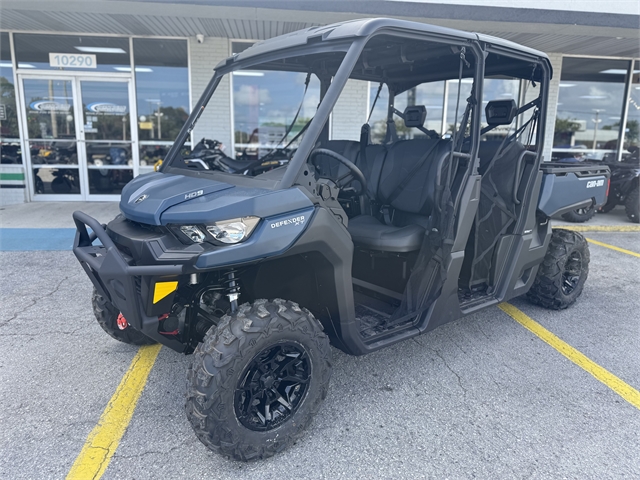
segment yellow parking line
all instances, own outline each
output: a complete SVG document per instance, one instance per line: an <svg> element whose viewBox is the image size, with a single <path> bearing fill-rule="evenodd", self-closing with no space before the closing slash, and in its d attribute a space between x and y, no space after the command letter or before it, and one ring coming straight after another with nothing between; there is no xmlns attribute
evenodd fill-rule
<svg viewBox="0 0 640 480"><path fill-rule="evenodd" d="M115 392L101 416L96 426L90 433L80 453L76 459L67 476L67 480L97 480L103 475L131 419L137 403L145 386L149 374L157 358L161 345L142 346L137 353Z"/></svg>
<svg viewBox="0 0 640 480"><path fill-rule="evenodd" d="M507 303L502 303L497 306L527 329L537 336L571 361L589 373L632 405L640 410L640 392L629 385L622 380L594 362L577 350L559 338L512 305Z"/></svg>
<svg viewBox="0 0 640 480"><path fill-rule="evenodd" d="M553 225L553 228L558 228L570 230L578 232L640 232L640 225L566 225Z"/></svg>
<svg viewBox="0 0 640 480"><path fill-rule="evenodd" d="M606 243L600 242L589 238L585 238L589 241L588 242L607 248L623 253L634 256L640 258L640 253L638 253L618 247Z"/></svg>

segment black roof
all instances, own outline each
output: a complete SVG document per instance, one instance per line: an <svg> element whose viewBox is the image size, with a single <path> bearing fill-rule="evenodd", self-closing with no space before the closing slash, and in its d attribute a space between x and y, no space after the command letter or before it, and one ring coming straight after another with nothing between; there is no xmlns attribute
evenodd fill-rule
<svg viewBox="0 0 640 480"><path fill-rule="evenodd" d="M302 46L317 40L325 41L344 40L366 37L380 30L395 31L399 33L422 33L448 37L454 40L476 40L516 52L529 54L534 56L549 59L545 53L501 38L422 23L388 18L368 18L348 21L304 29L258 42L235 56L234 61L241 61L254 57L298 46ZM216 68L229 64L228 59L219 64Z"/></svg>

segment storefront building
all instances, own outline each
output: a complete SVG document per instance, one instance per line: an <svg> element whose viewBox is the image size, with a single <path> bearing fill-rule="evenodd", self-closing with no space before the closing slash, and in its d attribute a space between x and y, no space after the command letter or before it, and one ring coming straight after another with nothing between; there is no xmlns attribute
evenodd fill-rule
<svg viewBox="0 0 640 480"><path fill-rule="evenodd" d="M560 7L547 0L529 3L528 7L513 8L504 0L491 0L478 7L466 0L436 1L303 2L181 0L61 2L5 0L0 7L0 133L2 160L0 167L0 202L117 200L124 185L135 176L152 171L155 163L163 158L219 61L259 40L304 28L362 17L392 16L499 36L549 53L554 69L549 115L545 158L584 157L608 161L637 159L640 130L640 6L636 0L611 1L605 6L590 6L590 2L566 2ZM192 144L203 138L221 140L228 155L261 155L277 142L303 101L297 123L303 124L314 114L319 98L319 85L311 82L303 98L304 76L299 77L300 92L283 90L282 73L255 71L233 76L223 82L192 135ZM332 138L356 138L376 98L370 121L373 133L384 118L385 91L367 82L351 82L335 107L331 126ZM397 99L396 109L411 104L427 106L427 127L445 135L453 121L457 84L440 83L417 87ZM527 99L527 83L497 81L485 91L485 101L510 97L521 103ZM278 105L278 109L261 109L265 104Z"/></svg>

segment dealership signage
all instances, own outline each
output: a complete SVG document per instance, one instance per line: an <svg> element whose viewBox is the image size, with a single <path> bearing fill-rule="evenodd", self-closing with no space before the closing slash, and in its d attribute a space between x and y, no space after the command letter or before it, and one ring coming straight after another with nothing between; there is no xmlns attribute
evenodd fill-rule
<svg viewBox="0 0 640 480"><path fill-rule="evenodd" d="M96 54L77 54L55 53L49 53L49 57L50 67L57 68L97 68Z"/></svg>
<svg viewBox="0 0 640 480"><path fill-rule="evenodd" d="M40 101L35 101L30 104L30 108L33 110L43 112L67 112L71 109L71 104L64 103L60 103L55 101L49 100L38 100Z"/></svg>
<svg viewBox="0 0 640 480"><path fill-rule="evenodd" d="M103 102L95 102L90 104L86 107L89 111L105 115L124 115L127 111L127 105L119 105L111 103Z"/></svg>

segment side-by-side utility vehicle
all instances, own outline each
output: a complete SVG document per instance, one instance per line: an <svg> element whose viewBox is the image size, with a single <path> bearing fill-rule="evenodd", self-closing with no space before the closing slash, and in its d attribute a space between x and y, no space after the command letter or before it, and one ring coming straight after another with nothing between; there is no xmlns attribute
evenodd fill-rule
<svg viewBox="0 0 640 480"><path fill-rule="evenodd" d="M187 376L186 413L199 439L209 448L240 461L268 457L297 441L327 395L332 366L330 344L349 354L362 356L525 293L535 303L555 310L570 306L581 293L588 274L589 250L581 234L551 228L550 216L605 202L608 168L542 162L551 66L546 54L501 39L401 20L367 19L311 28L263 41L220 63L158 172L138 176L122 190L120 214L106 226L81 212L73 213L77 230L73 251L95 287L92 304L100 325L116 339L133 344L160 343L192 357ZM210 100L220 86L226 96L231 75L235 82L255 82L254 91L274 87L270 95L260 95L260 105L236 113L249 121L286 123L281 145L298 142L290 163L255 176L227 173L204 161L194 161L185 147L201 116L226 123ZM363 102L362 88L372 96Z"/></svg>

